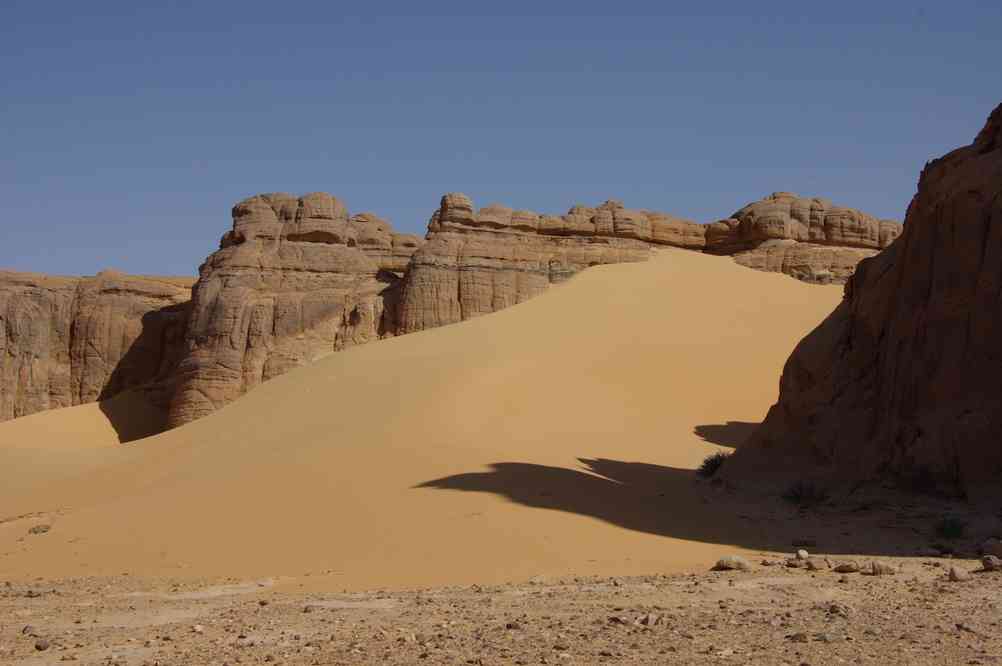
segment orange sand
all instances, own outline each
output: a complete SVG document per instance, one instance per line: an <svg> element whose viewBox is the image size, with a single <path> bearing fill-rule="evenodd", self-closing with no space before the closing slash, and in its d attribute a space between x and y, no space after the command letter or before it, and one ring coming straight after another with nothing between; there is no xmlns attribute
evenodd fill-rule
<svg viewBox="0 0 1002 666"><path fill-rule="evenodd" d="M797 342L838 304L842 287L808 285L785 276L751 271L726 258L668 249L648 263L595 267L530 302L476 320L340 352L271 381L212 416L162 435L123 445L98 404L59 410L0 424L0 578L123 573L178 576L304 576L344 589L500 582L550 575L652 573L706 566L734 544L754 544L759 527L704 500L708 485L695 483L691 469L718 447L703 440L696 430L720 441L739 440L749 429L726 422L758 422L776 397L782 365ZM50 523L48 534L27 536L29 526Z"/></svg>

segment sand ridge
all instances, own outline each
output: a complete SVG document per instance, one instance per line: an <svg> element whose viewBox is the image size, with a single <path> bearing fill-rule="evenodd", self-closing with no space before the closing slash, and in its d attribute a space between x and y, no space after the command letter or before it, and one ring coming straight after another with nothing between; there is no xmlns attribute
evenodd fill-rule
<svg viewBox="0 0 1002 666"><path fill-rule="evenodd" d="M841 298L842 287L808 285L779 274L753 272L725 258L665 249L649 262L592 267L567 283L516 307L459 324L346 350L274 379L215 414L161 435L119 446L114 428L86 427L71 435L79 423L100 423L100 406L88 405L0 425L0 559L0 576L97 574L281 576L311 573L342 589L509 581L560 573L619 575L700 567L720 554L720 543L756 547L765 528L722 511L695 485L692 470L705 455L719 448L702 437L731 443L775 401L782 364L795 344L827 315ZM52 522L48 534L25 537L26 528L40 520Z"/></svg>

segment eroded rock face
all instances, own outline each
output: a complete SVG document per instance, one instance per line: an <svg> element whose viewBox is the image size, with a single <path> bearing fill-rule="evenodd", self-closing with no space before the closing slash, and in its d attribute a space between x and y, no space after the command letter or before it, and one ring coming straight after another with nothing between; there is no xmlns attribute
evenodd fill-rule
<svg viewBox="0 0 1002 666"><path fill-rule="evenodd" d="M804 198L788 192L777 192L761 200L747 205L727 219L709 225L706 230L706 249L707 253L732 255L738 263L759 270L784 273L805 281L821 283L842 283L851 276L860 260L875 255L901 234L902 224L892 220L880 220L857 210L833 205L829 200L818 198Z"/></svg>
<svg viewBox="0 0 1002 666"><path fill-rule="evenodd" d="M596 207L576 206L560 217L493 205L477 210L463 194L446 194L430 221L426 239L394 232L388 223L369 213L350 215L344 203L330 194L314 193L300 197L278 193L253 196L234 205L232 227L203 265L188 306L190 281L131 277L110 273L83 279L22 275L0 280L0 315L3 319L0 419L111 397L123 389L144 384L157 404L169 405L168 425L177 426L210 413L264 381L331 352L391 336L458 322L522 302L589 266L645 260L654 247L667 246L732 255L744 265L817 282L839 281L851 274L857 262L887 244L899 227L848 209L837 208L820 199L804 199L781 193L749 205L725 221L706 226L658 212L628 209L614 200Z"/></svg>
<svg viewBox="0 0 1002 666"><path fill-rule="evenodd" d="M166 402L170 391L169 380L182 346L192 279L141 277L106 271L94 277L66 278L26 273L0 272L0 421L52 408L72 406L112 396L128 388L146 387L155 401Z"/></svg>
<svg viewBox="0 0 1002 666"><path fill-rule="evenodd" d="M372 214L349 215L342 201L326 193L312 193L299 198L288 194L264 194L244 200L233 208L233 229L222 238L220 249L205 260L195 289L184 354L177 373L178 386L171 402L169 426L178 426L212 412L260 383L328 353L397 333L396 308L402 273L421 240L415 236L394 233L388 224Z"/></svg>
<svg viewBox="0 0 1002 666"><path fill-rule="evenodd" d="M728 464L728 473L745 478L804 462L814 465L827 478L867 479L884 475L915 483L963 487L1002 479L1002 291L1002 106L997 107L974 142L926 165L900 238L879 256L863 261L846 287L846 297L832 315L799 344L783 370L780 399L751 441Z"/></svg>
<svg viewBox="0 0 1002 666"><path fill-rule="evenodd" d="M704 246L704 226L655 212L626 209L621 203L611 200L597 207L574 206L564 216L551 216L494 205L476 210L467 196L453 192L442 197L440 208L431 216L426 244L413 255L403 287L398 332L407 333L453 323L498 310L525 301L588 266L646 260L654 244L700 249Z"/></svg>

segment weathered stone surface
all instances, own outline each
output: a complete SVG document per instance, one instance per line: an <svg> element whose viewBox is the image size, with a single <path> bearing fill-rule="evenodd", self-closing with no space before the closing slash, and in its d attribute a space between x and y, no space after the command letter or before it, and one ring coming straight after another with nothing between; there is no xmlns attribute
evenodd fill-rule
<svg viewBox="0 0 1002 666"><path fill-rule="evenodd" d="M93 277L77 278L55 277L28 273L0 272L0 421L48 409L75 405L113 396L125 389L161 382L153 398L165 401L168 381L182 344L192 279L127 276L110 270Z"/></svg>
<svg viewBox="0 0 1002 666"><path fill-rule="evenodd" d="M973 143L932 162L923 170L916 194L909 207L902 236L879 256L863 261L847 285L844 301L822 324L798 345L782 373L780 398L761 427L728 464L727 473L745 479L765 476L771 471L814 465L829 478L865 479L883 475L904 479L932 479L942 486L963 489L971 484L996 483L1002 476L1002 363L999 342L1002 338L1002 109L999 105Z"/></svg>
<svg viewBox="0 0 1002 666"><path fill-rule="evenodd" d="M612 200L594 208L574 205L564 216L549 216L492 204L477 211L467 196L453 192L442 197L440 208L432 215L426 244L413 255L403 288L400 312L399 332L406 333L453 323L520 303L589 266L645 260L654 244L702 249L704 226L658 213L626 209L621 203Z"/></svg>
<svg viewBox="0 0 1002 666"><path fill-rule="evenodd" d="M156 389L155 401L170 405L169 424L174 427L212 412L258 384L327 353L386 337L450 324L520 303L589 266L645 260L655 246L668 246L733 255L741 264L816 282L838 281L851 274L857 261L888 242L895 229L857 211L832 207L822 200L777 194L743 208L733 218L707 226L657 212L631 209L613 200L596 207L576 206L560 217L493 205L477 210L464 194L446 194L430 221L426 238L395 233L387 222L368 212L351 216L343 202L328 193L312 193L300 197L279 193L253 196L232 207L233 225L202 266L190 307L186 305L190 281L130 277L109 273L88 280L21 275L0 281L0 313L4 318L0 419L109 397L128 387L147 383Z"/></svg>
<svg viewBox="0 0 1002 666"><path fill-rule="evenodd" d="M326 193L314 193L299 197L287 194L264 194L245 199L233 208L233 229L222 238L220 249L205 260L193 292L192 310L168 421L172 427L194 420L226 404L258 384L333 351L392 335L396 332L396 301L404 267L421 240L413 236L394 233L387 222L369 213L350 216L343 202Z"/></svg>
<svg viewBox="0 0 1002 666"><path fill-rule="evenodd" d="M784 273L805 281L823 283L842 283L851 276L860 260L874 255L887 246L901 233L902 225L892 220L880 220L858 210L832 205L830 201L820 198L804 198L788 192L777 192L761 200L747 205L727 219L708 225L705 236L707 253L733 255L738 263L759 270Z"/></svg>

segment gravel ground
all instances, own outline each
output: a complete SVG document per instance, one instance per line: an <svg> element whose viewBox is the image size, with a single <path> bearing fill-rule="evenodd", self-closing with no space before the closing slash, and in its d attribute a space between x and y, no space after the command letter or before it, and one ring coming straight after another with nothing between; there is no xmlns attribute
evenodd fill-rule
<svg viewBox="0 0 1002 666"><path fill-rule="evenodd" d="M895 570L894 575L841 574L832 569L849 558L810 554L813 571L792 553L749 560L749 570L709 571L686 575L542 580L499 586L340 594L297 591L296 581L175 581L118 577L0 583L0 663L31 664L74 662L85 664L589 664L612 663L651 664L1002 664L1002 572L983 572L980 560L942 557L881 559ZM950 581L950 567L970 574L965 581Z"/></svg>

